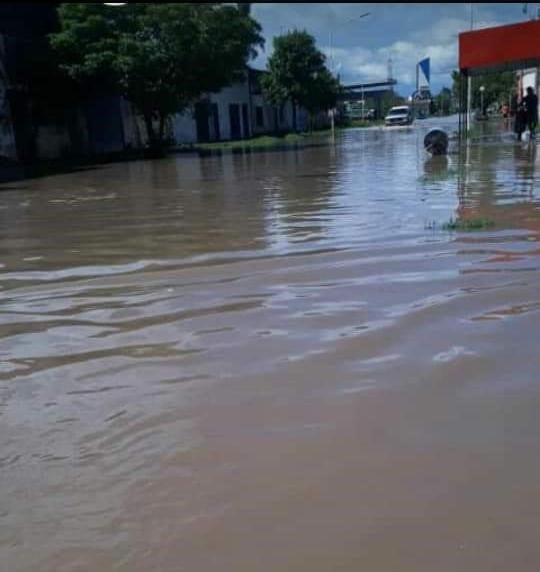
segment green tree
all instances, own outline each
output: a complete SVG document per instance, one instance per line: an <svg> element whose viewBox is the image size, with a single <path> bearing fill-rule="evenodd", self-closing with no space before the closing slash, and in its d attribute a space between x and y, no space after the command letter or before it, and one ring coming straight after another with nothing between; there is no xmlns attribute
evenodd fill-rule
<svg viewBox="0 0 540 572"><path fill-rule="evenodd" d="M326 67L324 54L317 49L314 38L305 31L295 30L284 35L274 38L273 44L274 50L268 61L267 67L268 73L261 78L261 84L265 95L268 100L277 105L282 105L286 100L291 100L293 104L293 128L297 130L296 111L296 106L300 105L307 109L312 117L316 112L329 109L335 106L339 90L339 83Z"/></svg>
<svg viewBox="0 0 540 572"><path fill-rule="evenodd" d="M304 106L310 115L311 127L313 127L313 120L316 114L321 111L325 111L336 108L338 96L342 90L339 81L325 67L323 70L317 73L312 84L311 89L303 103Z"/></svg>
<svg viewBox="0 0 540 572"><path fill-rule="evenodd" d="M165 122L170 115L182 112L204 94L217 91L240 77L248 60L256 55L256 48L263 45L260 25L244 10L235 5L211 4L144 4L134 3L114 8L103 4L65 3L59 6L61 31L50 36L51 44L60 59L62 69L90 91L112 92L122 94L138 108L146 124L150 146L163 146ZM156 131L154 119L159 123Z"/></svg>
<svg viewBox="0 0 540 572"><path fill-rule="evenodd" d="M479 109L481 105L481 97L480 86L484 86L484 104L486 107L495 103L501 105L504 103L510 103L510 99L516 87L515 73L508 70L504 72L494 72L473 76L471 84L472 105L473 109ZM455 71L452 74L453 83L452 92L457 99L459 96L459 86L460 76L459 72ZM463 79L466 86L466 79Z"/></svg>
<svg viewBox="0 0 540 572"><path fill-rule="evenodd" d="M439 93L434 99L434 103L435 111L443 115L449 115L451 111L452 97L452 92L448 87L443 87Z"/></svg>
<svg viewBox="0 0 540 572"><path fill-rule="evenodd" d="M250 15L251 13L251 3L238 3L237 5L239 10L245 14L246 15Z"/></svg>

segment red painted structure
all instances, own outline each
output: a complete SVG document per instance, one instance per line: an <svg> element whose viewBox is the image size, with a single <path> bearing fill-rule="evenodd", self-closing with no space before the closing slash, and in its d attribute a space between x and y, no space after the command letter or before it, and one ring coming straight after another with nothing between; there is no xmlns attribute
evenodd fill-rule
<svg viewBox="0 0 540 572"><path fill-rule="evenodd" d="M459 67L462 72L468 75L476 73L481 73L487 70L494 71L498 69L515 69L538 66L540 62L540 20L532 20L520 23L465 32L459 35Z"/></svg>
<svg viewBox="0 0 540 572"><path fill-rule="evenodd" d="M459 119L459 130L460 140L465 137L470 119L470 112L467 101L467 91L465 78L490 71L516 70L540 66L540 20L532 20L519 23L464 32L459 35L459 66L461 79L459 89L460 110Z"/></svg>

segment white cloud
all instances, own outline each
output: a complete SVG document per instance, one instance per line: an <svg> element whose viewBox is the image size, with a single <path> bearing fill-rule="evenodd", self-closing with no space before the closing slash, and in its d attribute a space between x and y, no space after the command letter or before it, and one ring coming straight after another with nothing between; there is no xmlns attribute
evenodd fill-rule
<svg viewBox="0 0 540 572"><path fill-rule="evenodd" d="M266 39L266 50L254 63L263 68L272 50L272 37L293 28L305 29L316 37L318 46L330 57L329 61L345 83L386 78L388 58L392 59L393 75L398 81L398 91L407 94L413 89L415 81L415 68L418 61L426 56L431 58L432 84L434 90L451 83L450 71L458 66L458 34L470 28L471 4L278 4L257 4L253 5L255 17L261 22ZM522 18L520 5L510 4L473 4L474 29L510 22ZM361 13L370 12L370 17L354 21ZM329 42L330 31L332 35L332 49Z"/></svg>
<svg viewBox="0 0 540 572"><path fill-rule="evenodd" d="M361 81L386 79L388 72L388 60L391 59L393 75L399 83L411 85L415 83L416 63L425 57L431 58L432 70L432 75L437 76L442 73L446 75L450 70L455 68L457 64L457 46L455 42L450 42L444 45L423 45L405 41L398 41L386 46L371 50L363 48L338 48L333 50L334 61L341 64L343 81Z"/></svg>

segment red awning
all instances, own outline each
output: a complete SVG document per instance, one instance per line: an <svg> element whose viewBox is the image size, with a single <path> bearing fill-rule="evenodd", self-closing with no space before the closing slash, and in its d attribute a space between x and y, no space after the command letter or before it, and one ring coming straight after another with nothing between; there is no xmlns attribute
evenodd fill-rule
<svg viewBox="0 0 540 572"><path fill-rule="evenodd" d="M526 22L465 32L459 35L459 66L461 71L471 74L500 69L517 69L536 66L540 65L540 20L532 20Z"/></svg>

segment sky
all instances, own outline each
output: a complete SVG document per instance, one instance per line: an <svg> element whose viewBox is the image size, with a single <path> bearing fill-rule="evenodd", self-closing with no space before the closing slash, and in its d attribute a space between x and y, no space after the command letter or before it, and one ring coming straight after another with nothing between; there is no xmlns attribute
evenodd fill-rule
<svg viewBox="0 0 540 572"><path fill-rule="evenodd" d="M253 63L254 67L263 68L272 52L272 38L293 29L305 29L315 37L318 48L326 54L328 68L339 74L343 84L374 80L386 79L388 75L388 59L392 59L392 74L398 81L397 92L404 96L410 95L415 87L416 63L427 56L431 60L431 91L436 94L444 86L451 87L451 71L457 68L458 54L458 33L471 29L471 10L473 29L519 22L532 18L540 4L506 3L458 3L430 4L410 3L367 4L317 3L291 4L253 3L252 14L262 26L265 39L265 49ZM367 12L367 16L359 17Z"/></svg>

